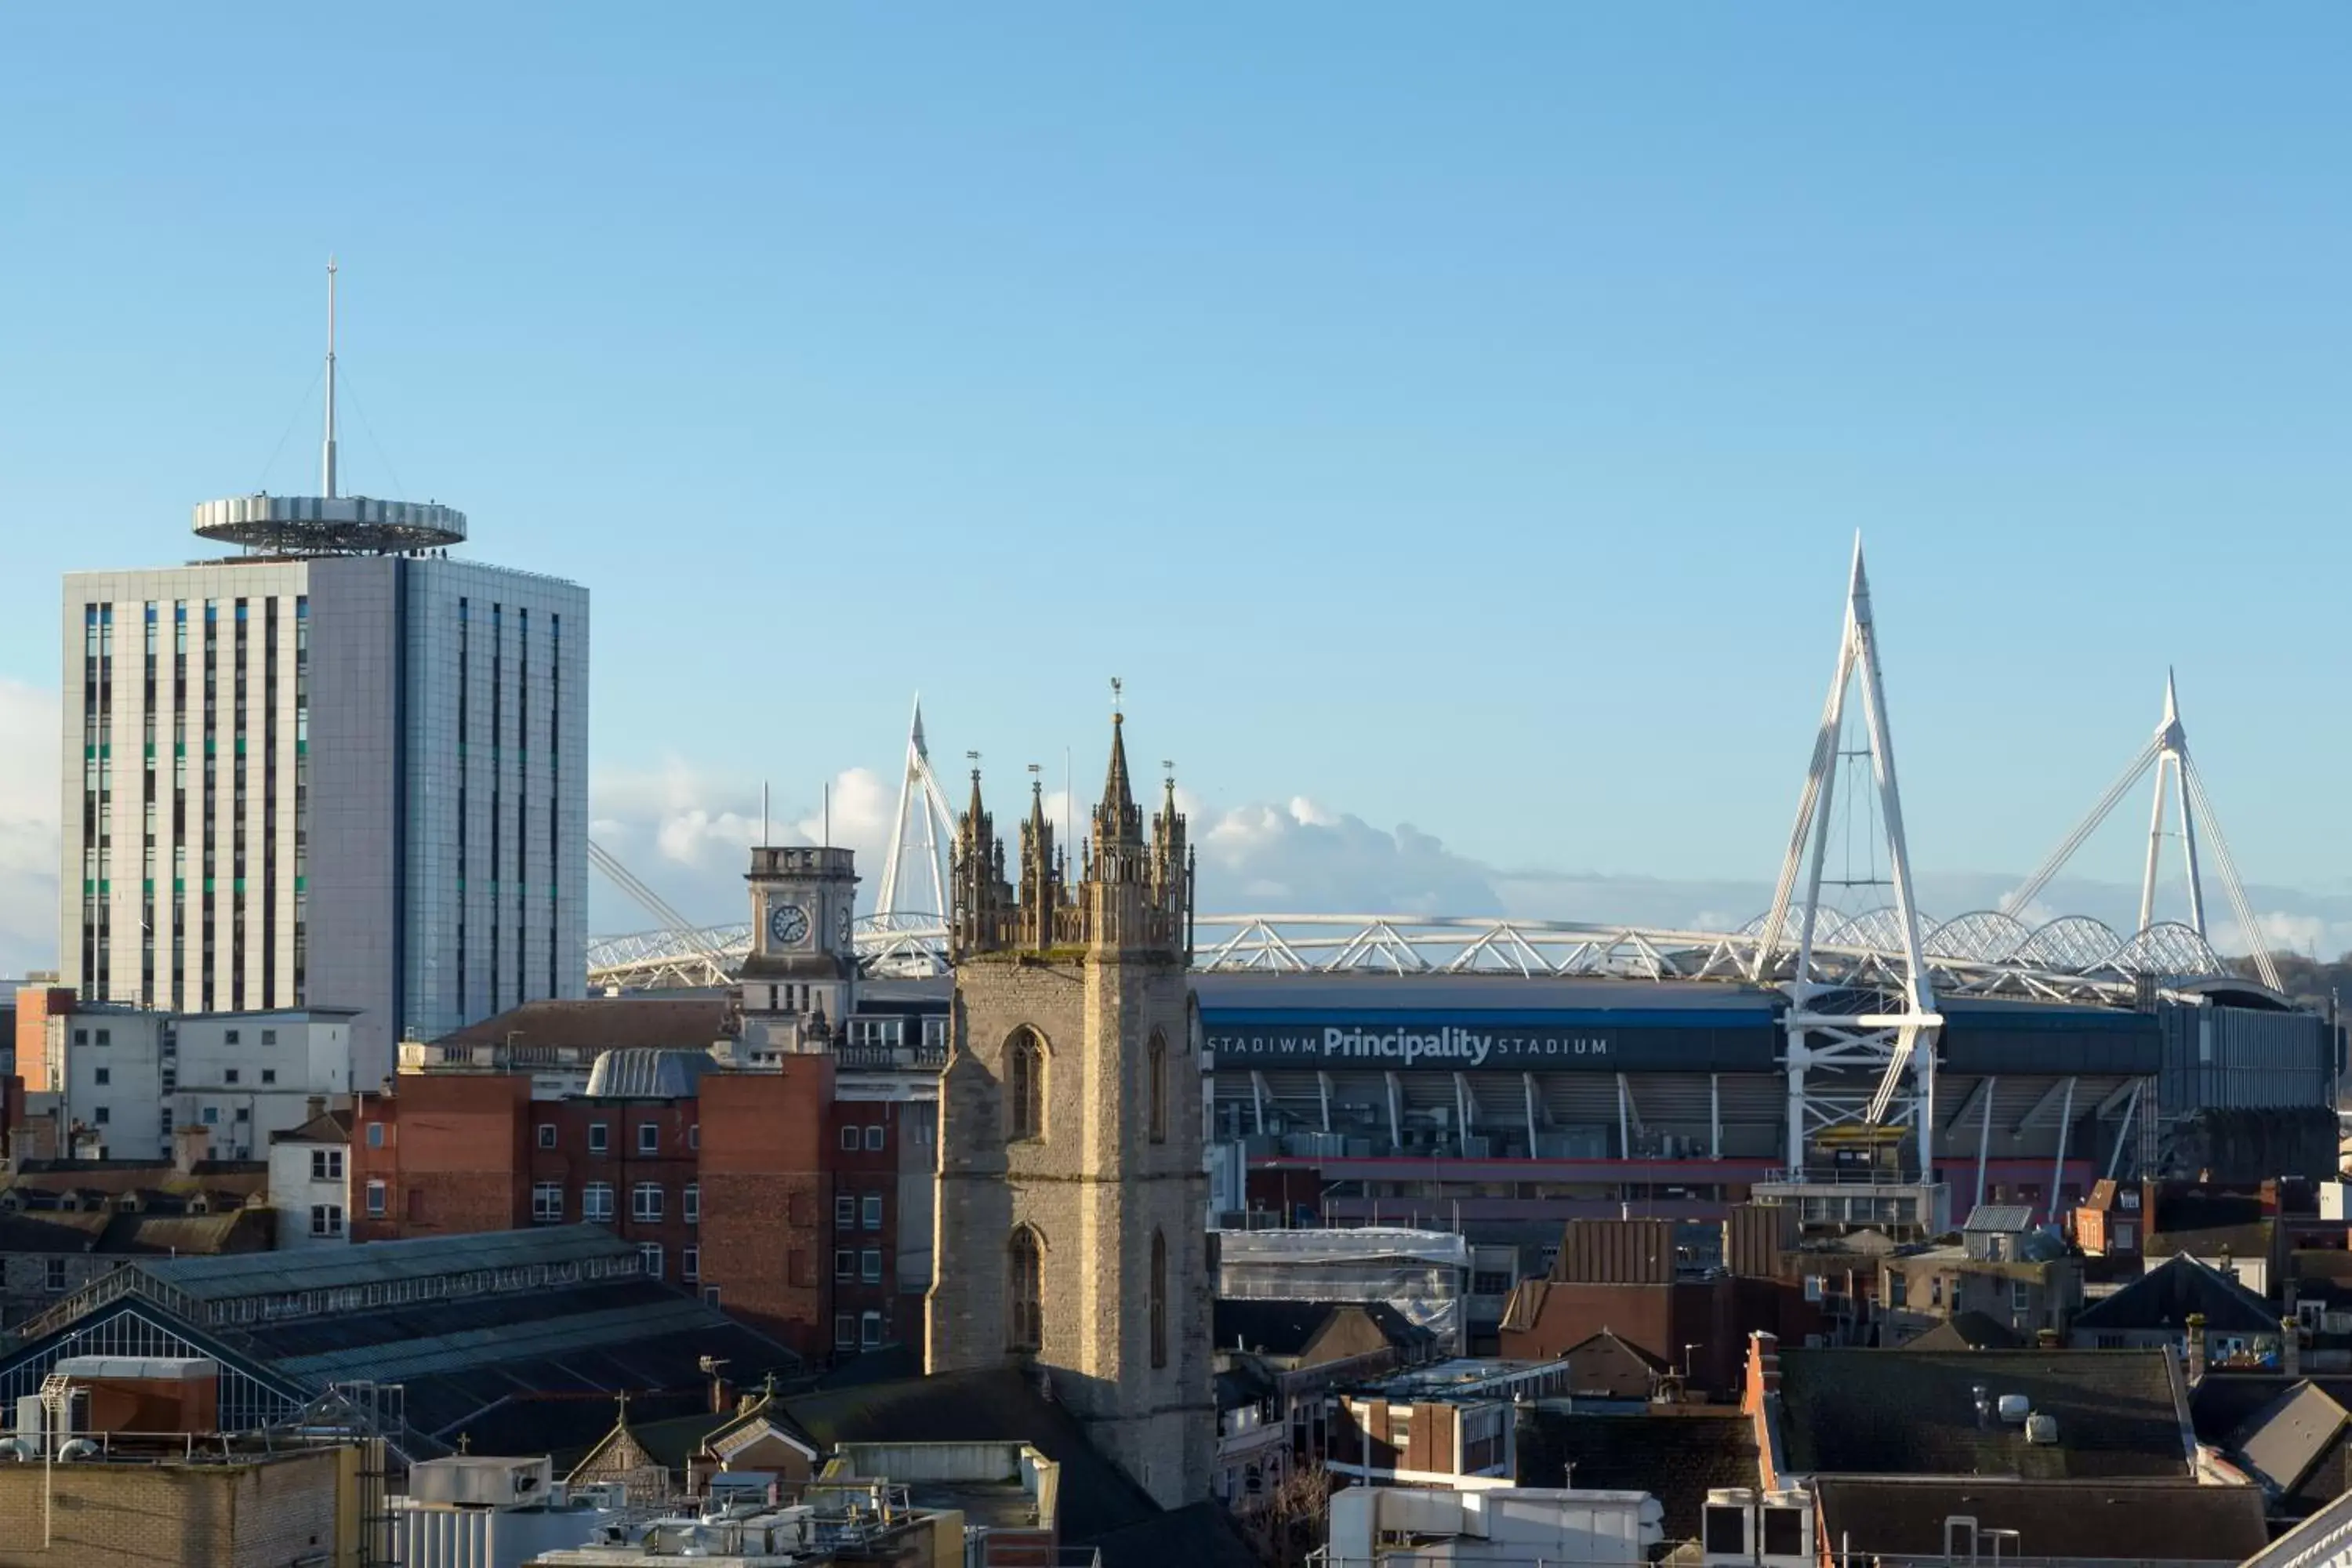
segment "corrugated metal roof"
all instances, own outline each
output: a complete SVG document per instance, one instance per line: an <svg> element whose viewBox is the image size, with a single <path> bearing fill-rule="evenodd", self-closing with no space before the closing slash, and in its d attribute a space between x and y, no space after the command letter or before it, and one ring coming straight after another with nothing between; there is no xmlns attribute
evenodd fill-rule
<svg viewBox="0 0 2352 1568"><path fill-rule="evenodd" d="M1969 1232L2012 1233L2032 1229L2034 1209L2030 1205L1988 1204L1977 1205L1969 1215L1963 1228Z"/></svg>
<svg viewBox="0 0 2352 1568"><path fill-rule="evenodd" d="M691 1051L639 1047L613 1048L595 1058L585 1092L592 1098L644 1099L676 1099L695 1097L700 1078L714 1065L707 1050Z"/></svg>
<svg viewBox="0 0 2352 1568"><path fill-rule="evenodd" d="M278 1361L280 1371L323 1383L357 1371L379 1380L415 1377L496 1363L560 1355L596 1346L712 1326L719 1318L710 1308L694 1298L677 1297L602 1310L514 1322L400 1342L396 1344L365 1346Z"/></svg>
<svg viewBox="0 0 2352 1568"><path fill-rule="evenodd" d="M164 1259L137 1265L146 1273L197 1299L208 1301L420 1279L486 1268L562 1263L635 1254L636 1247L593 1225L581 1225L272 1252Z"/></svg>

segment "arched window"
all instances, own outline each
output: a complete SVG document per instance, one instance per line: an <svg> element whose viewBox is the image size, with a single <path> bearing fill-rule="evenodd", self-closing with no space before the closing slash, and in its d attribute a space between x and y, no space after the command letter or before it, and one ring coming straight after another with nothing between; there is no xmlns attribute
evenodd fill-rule
<svg viewBox="0 0 2352 1568"><path fill-rule="evenodd" d="M1045 1052L1042 1041L1034 1029L1024 1026L1015 1031L1006 1047L1004 1071L1007 1136L1014 1140L1044 1138L1045 1132Z"/></svg>
<svg viewBox="0 0 2352 1568"><path fill-rule="evenodd" d="M1166 1367L1168 1355L1167 1291L1168 1280L1167 1247L1164 1233L1155 1230L1151 1246L1150 1295L1150 1365L1155 1368Z"/></svg>
<svg viewBox="0 0 2352 1568"><path fill-rule="evenodd" d="M1147 1057L1148 1131L1150 1140L1154 1142L1165 1142L1168 1130L1168 1053L1164 1036L1155 1028L1150 1039Z"/></svg>
<svg viewBox="0 0 2352 1568"><path fill-rule="evenodd" d="M1035 1231L1025 1226L1014 1228L1008 1250L1008 1342L1011 1349L1034 1352L1042 1348L1042 1249Z"/></svg>

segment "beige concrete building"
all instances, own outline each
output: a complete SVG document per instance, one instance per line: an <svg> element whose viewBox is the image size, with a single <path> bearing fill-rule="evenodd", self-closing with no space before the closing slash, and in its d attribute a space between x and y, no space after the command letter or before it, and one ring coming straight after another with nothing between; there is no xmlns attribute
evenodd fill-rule
<svg viewBox="0 0 2352 1568"><path fill-rule="evenodd" d="M1010 1363L1038 1368L1101 1447L1162 1505L1175 1508L1207 1497L1217 1419L1212 1389L1199 1030L1188 978L1192 869L1171 780L1148 840L1131 791L1119 719L1115 718L1108 781L1075 883L1035 787L1020 836L1017 891L981 795L978 771L956 845L951 940L957 962L950 1056L941 1076L934 1283L928 1298L927 1366L935 1373Z"/></svg>

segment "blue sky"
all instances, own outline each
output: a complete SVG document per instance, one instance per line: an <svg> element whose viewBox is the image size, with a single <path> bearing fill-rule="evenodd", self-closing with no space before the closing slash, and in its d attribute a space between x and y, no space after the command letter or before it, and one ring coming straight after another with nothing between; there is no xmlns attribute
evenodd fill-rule
<svg viewBox="0 0 2352 1568"><path fill-rule="evenodd" d="M1408 823L1477 867L1674 879L1770 879L1826 680L1850 537L1867 535L1916 856L1952 875L2030 869L2145 738L2173 663L2196 748L2249 879L2273 889L2352 891L2340 807L2347 534L2352 11L2328 5L1487 7L1180 5L537 7L11 8L0 42L0 474L14 517L0 591L0 680L52 692L59 573L181 558L194 500L313 483L322 259L343 260L346 487L464 507L483 558L572 575L595 594L593 757L612 801L723 816L772 779L782 815L845 768L895 769L908 694L921 688L942 760L981 747L1007 789L1030 759L1098 768L1107 677L1123 675L1140 753L1171 756L1210 815L1305 797L1388 838ZM2084 870L2128 879L2136 835L2119 825Z"/></svg>

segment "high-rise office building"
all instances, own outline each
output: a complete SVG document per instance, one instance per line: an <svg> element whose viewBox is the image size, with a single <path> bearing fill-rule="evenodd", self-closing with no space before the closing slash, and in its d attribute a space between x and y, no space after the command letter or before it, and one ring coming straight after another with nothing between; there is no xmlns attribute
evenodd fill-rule
<svg viewBox="0 0 2352 1568"><path fill-rule="evenodd" d="M353 1082L369 1085L392 1071L399 1038L449 1030L531 999L580 995L584 986L588 594L580 584L446 556L467 536L464 514L436 504L390 502L337 493L331 324L322 496L244 496L197 506L194 532L240 552L175 567L68 574L64 586L61 978L85 996L189 1013L320 1005L353 1007Z"/></svg>

